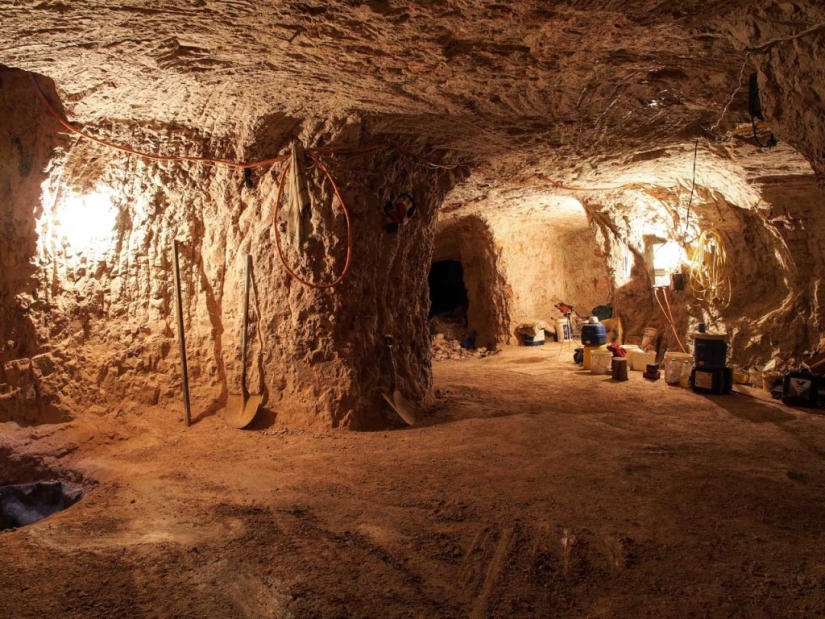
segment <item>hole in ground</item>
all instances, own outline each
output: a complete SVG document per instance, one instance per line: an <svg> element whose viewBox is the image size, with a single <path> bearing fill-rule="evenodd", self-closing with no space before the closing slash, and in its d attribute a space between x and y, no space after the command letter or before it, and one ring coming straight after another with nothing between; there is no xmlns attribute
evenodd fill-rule
<svg viewBox="0 0 825 619"><path fill-rule="evenodd" d="M0 447L0 531L30 525L72 506L82 499L84 491L84 484L82 478L78 473L65 471L55 466L48 465L41 459L28 455L16 454L8 448Z"/></svg>

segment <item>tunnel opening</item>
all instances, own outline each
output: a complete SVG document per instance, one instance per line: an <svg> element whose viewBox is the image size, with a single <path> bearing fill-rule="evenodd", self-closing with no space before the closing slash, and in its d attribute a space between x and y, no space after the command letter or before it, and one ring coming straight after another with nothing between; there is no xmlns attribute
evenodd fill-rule
<svg viewBox="0 0 825 619"><path fill-rule="evenodd" d="M465 321L469 303L467 291L464 281L464 270L460 261L454 260L443 260L432 264L428 277L428 281L430 296L430 304L429 317L446 313L463 315Z"/></svg>
<svg viewBox="0 0 825 619"><path fill-rule="evenodd" d="M435 338L440 334L449 340L466 348L497 349L498 345L508 341L509 312L507 291L497 263L497 252L490 227L481 217L471 215L440 223L436 233L429 279L430 287L430 319L431 333Z"/></svg>

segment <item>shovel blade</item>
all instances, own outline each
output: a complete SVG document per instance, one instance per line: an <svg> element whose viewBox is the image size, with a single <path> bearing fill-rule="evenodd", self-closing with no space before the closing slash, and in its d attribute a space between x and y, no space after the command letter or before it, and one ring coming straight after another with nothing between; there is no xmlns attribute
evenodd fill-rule
<svg viewBox="0 0 825 619"><path fill-rule="evenodd" d="M394 408L399 415L408 425L413 426L416 422L415 410L411 403L403 396L399 390L395 390L393 393Z"/></svg>
<svg viewBox="0 0 825 619"><path fill-rule="evenodd" d="M248 425L254 420L258 413L263 399L263 395L249 395L244 404L244 414L245 418L250 418L246 425Z"/></svg>
<svg viewBox="0 0 825 619"><path fill-rule="evenodd" d="M385 393L382 393L382 395L385 400L396 413L398 412L393 398L392 395L389 395Z"/></svg>
<svg viewBox="0 0 825 619"><path fill-rule="evenodd" d="M257 414L263 397L259 395L254 395L245 397L242 395L228 395L227 404L222 415L225 423L231 427L241 429L249 425L253 420Z"/></svg>

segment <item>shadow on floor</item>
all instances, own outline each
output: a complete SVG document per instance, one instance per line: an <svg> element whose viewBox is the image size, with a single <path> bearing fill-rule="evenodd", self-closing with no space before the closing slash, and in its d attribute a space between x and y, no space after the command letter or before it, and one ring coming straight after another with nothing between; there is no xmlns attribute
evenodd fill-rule
<svg viewBox="0 0 825 619"><path fill-rule="evenodd" d="M795 415L781 408L782 404L764 401L735 392L729 395L720 395L714 396L706 395L700 396L730 413L735 417L753 423L784 423L795 419Z"/></svg>

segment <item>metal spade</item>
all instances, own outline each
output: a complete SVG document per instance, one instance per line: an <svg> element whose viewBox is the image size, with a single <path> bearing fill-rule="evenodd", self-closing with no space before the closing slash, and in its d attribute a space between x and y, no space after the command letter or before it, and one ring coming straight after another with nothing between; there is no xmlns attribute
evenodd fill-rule
<svg viewBox="0 0 825 619"><path fill-rule="evenodd" d="M242 395L229 395L224 414L224 418L227 424L233 427L241 429L249 425L257 415L263 399L263 395L250 395L246 387L247 353L247 341L249 306L249 295L252 261L252 255L247 255L245 276L242 342L242 364L241 383Z"/></svg>
<svg viewBox="0 0 825 619"><path fill-rule="evenodd" d="M390 335L385 335L385 341L388 351L391 373L390 372L391 381L390 394L384 393L383 397L404 421L411 426L416 423L416 418L413 405L405 398L397 388L397 381L393 347L393 337Z"/></svg>

